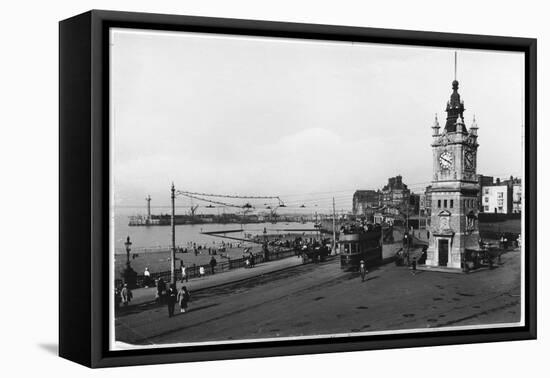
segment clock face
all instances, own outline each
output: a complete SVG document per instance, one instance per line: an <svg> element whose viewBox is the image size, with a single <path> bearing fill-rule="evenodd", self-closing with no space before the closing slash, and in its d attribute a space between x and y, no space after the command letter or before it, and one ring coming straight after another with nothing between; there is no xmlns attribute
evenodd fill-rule
<svg viewBox="0 0 550 378"><path fill-rule="evenodd" d="M452 166L453 162L453 155L451 152L447 151L446 151L442 153L441 154L439 158L439 162L442 169L448 169Z"/></svg>
<svg viewBox="0 0 550 378"><path fill-rule="evenodd" d="M467 151L465 154L465 168L469 170L470 170L474 169L475 165L475 155L471 151Z"/></svg>

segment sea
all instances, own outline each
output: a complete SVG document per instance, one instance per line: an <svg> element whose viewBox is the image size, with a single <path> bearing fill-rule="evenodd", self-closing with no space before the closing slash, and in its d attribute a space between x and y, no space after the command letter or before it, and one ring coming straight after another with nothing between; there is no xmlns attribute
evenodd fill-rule
<svg viewBox="0 0 550 378"><path fill-rule="evenodd" d="M263 235L265 229L268 235L307 232L306 230L314 230L314 222L303 223L297 222L278 222L276 223L228 224L214 224L216 223L176 225L175 230L176 245L184 248L193 243L210 246L221 242L223 238L203 234L203 232L241 230L243 231L227 233L228 236L239 238L249 238L250 236ZM127 237L130 237L132 251L137 252L145 250L152 251L170 248L171 242L171 227L158 225L144 226L129 226L129 217L137 213L129 209L115 210L113 226L115 254L125 253L125 244Z"/></svg>

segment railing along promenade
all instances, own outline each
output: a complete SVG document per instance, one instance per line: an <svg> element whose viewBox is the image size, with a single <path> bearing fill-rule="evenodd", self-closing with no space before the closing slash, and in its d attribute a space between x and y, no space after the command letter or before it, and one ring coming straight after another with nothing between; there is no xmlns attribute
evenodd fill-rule
<svg viewBox="0 0 550 378"><path fill-rule="evenodd" d="M216 274L236 269L243 268L246 266L247 257L241 257L239 258L227 258L226 260L218 262L214 268L214 273ZM212 268L209 264L196 265L198 264L186 265L186 274L189 279L195 278L200 276L199 272L200 266L204 267L205 275L213 275ZM269 261L278 260L294 256L296 256L294 249L286 249L282 250L269 252ZM149 286L153 285L154 281L161 278L166 282L169 282L171 278L171 270L156 272L150 272L150 282ZM263 251L258 253L254 254L254 264L257 264L266 262ZM142 273L137 276L137 287L144 287L145 276ZM176 269L176 280L180 281L182 277L181 269ZM118 277L115 281L115 285L120 285L123 281ZM158 249L154 251L160 252Z"/></svg>

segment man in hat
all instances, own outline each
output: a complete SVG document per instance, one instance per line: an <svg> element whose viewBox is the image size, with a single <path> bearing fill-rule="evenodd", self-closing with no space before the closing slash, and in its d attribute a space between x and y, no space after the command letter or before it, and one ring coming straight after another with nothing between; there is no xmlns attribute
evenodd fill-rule
<svg viewBox="0 0 550 378"><path fill-rule="evenodd" d="M125 283L122 290L121 291L121 296L122 302L124 306L127 306L132 299L133 295L131 291L128 287L127 283Z"/></svg>
<svg viewBox="0 0 550 378"><path fill-rule="evenodd" d="M361 260L360 263L359 270L361 277L363 283L365 281L366 273L367 273L366 266L364 260Z"/></svg>

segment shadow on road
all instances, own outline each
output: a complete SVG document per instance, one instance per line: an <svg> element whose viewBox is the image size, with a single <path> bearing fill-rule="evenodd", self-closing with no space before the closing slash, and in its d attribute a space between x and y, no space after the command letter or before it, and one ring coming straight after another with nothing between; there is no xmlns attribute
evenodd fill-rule
<svg viewBox="0 0 550 378"><path fill-rule="evenodd" d="M197 307L188 307L190 308L186 311L187 313L192 312L198 311L209 308L214 307L220 305L220 303L212 303L214 304L205 305Z"/></svg>
<svg viewBox="0 0 550 378"><path fill-rule="evenodd" d="M162 304L155 301L150 302L134 306L124 308L123 306L117 311L115 317L119 318L130 315L135 314L141 313L141 312L157 308L167 307L167 304ZM220 303L214 303L212 304L196 307L190 307L186 312L187 313L197 311L208 308L220 305ZM192 306L192 302L189 303Z"/></svg>
<svg viewBox="0 0 550 378"><path fill-rule="evenodd" d="M154 300L149 302L148 302L137 305L130 305L126 307L120 306L115 312L115 317L122 317L138 313L160 307L164 307L167 306Z"/></svg>

